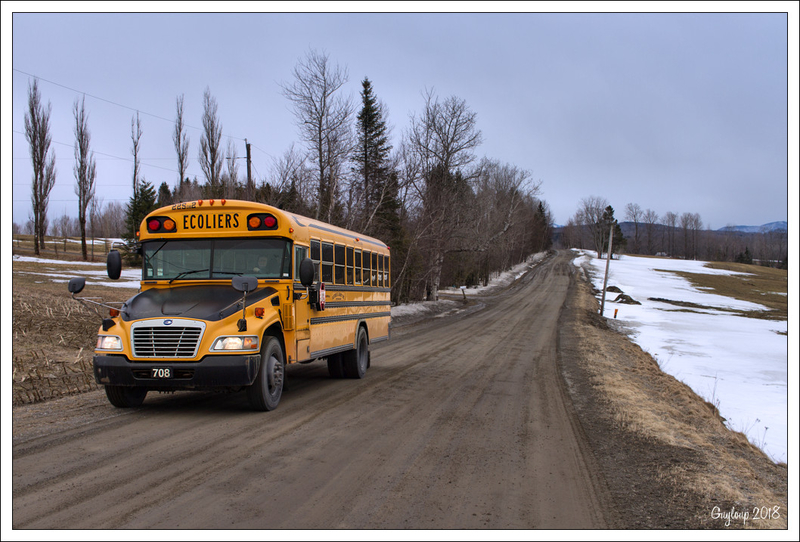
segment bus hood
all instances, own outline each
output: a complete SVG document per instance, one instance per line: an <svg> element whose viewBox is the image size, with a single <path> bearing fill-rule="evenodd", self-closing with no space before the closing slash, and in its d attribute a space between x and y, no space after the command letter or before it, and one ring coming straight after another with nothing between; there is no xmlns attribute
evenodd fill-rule
<svg viewBox="0 0 800 542"><path fill-rule="evenodd" d="M150 318L174 317L191 318L209 321L218 321L242 310L242 294L228 285L205 285L203 286L184 286L172 288L152 288L138 294L127 301L121 312L122 320L129 321ZM277 293L273 287L263 287L247 294L247 306Z"/></svg>

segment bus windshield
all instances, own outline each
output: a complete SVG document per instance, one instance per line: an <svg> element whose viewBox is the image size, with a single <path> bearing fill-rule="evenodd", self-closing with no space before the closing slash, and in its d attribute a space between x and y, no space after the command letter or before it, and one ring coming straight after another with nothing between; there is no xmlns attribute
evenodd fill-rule
<svg viewBox="0 0 800 542"><path fill-rule="evenodd" d="M291 279L291 242L285 239L275 238L261 239L234 239L149 241L143 244L143 280L194 280L229 279L235 275L248 275L266 279Z"/></svg>

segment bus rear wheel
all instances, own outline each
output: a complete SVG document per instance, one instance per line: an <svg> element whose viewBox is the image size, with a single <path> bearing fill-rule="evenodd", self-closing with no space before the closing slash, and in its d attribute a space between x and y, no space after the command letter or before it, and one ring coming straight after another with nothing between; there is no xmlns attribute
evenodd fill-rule
<svg viewBox="0 0 800 542"><path fill-rule="evenodd" d="M283 351L277 338L270 336L266 336L264 342L261 353L261 362L258 374L254 383L246 389L251 408L260 411L270 411L276 409L283 391L285 376L285 368Z"/></svg>
<svg viewBox="0 0 800 542"><path fill-rule="evenodd" d="M344 373L341 354L333 354L327 358L327 363L329 374L332 378L340 379L344 377Z"/></svg>
<svg viewBox="0 0 800 542"><path fill-rule="evenodd" d="M109 402L114 406L120 408L133 408L141 406L148 392L147 388L132 387L124 386L117 386L105 385L105 391Z"/></svg>
<svg viewBox="0 0 800 542"><path fill-rule="evenodd" d="M341 354L343 372L345 377L349 378L360 379L364 377L369 364L369 353L367 335L366 331L363 327L359 327L356 337L356 348Z"/></svg>

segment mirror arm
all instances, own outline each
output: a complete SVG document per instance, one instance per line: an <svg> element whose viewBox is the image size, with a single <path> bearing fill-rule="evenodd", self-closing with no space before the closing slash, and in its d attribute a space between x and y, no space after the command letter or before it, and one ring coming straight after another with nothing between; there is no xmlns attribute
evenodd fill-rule
<svg viewBox="0 0 800 542"><path fill-rule="evenodd" d="M74 293L72 295L72 299L93 310L99 315L101 314L95 306L102 307L111 310L120 310L120 308L114 307L104 303L95 301L91 298L81 297L76 297ZM120 303L121 307L125 303Z"/></svg>
<svg viewBox="0 0 800 542"><path fill-rule="evenodd" d="M237 323L239 332L243 332L247 330L247 322L245 317L246 313L246 301L247 291L243 292L242 307L243 307L242 312L242 317Z"/></svg>

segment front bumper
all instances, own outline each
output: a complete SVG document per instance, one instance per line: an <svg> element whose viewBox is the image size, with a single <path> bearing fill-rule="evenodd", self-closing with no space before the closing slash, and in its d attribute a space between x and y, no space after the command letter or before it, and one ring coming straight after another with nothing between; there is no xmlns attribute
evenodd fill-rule
<svg viewBox="0 0 800 542"><path fill-rule="evenodd" d="M94 355L93 362L95 379L98 384L104 385L146 387L152 389L162 389L167 390L235 387L251 385L257 376L261 359L260 353L252 355L207 355L198 362L176 362L172 359L161 362L131 362L125 355ZM152 368L170 368L173 378L152 378Z"/></svg>

